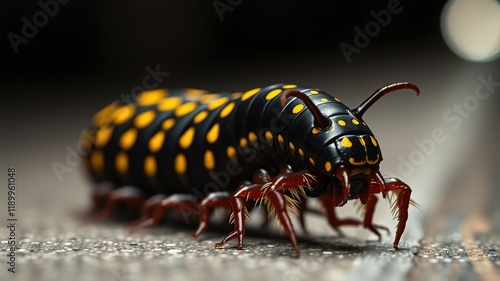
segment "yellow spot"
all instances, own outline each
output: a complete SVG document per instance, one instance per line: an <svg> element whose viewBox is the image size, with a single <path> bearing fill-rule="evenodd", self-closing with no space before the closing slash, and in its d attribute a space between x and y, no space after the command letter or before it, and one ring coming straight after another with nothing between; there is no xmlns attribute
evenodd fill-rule
<svg viewBox="0 0 500 281"><path fill-rule="evenodd" d="M341 100L336 97L334 97L334 100L338 102L341 102L339 101Z"/></svg>
<svg viewBox="0 0 500 281"><path fill-rule="evenodd" d="M104 155L102 150L94 150L90 156L90 162L91 168L95 171L102 171L104 167Z"/></svg>
<svg viewBox="0 0 500 281"><path fill-rule="evenodd" d="M195 132L195 128L194 127L190 127L183 133L179 139L179 146L184 149L185 149L189 148L192 143L194 139Z"/></svg>
<svg viewBox="0 0 500 281"><path fill-rule="evenodd" d="M341 142L341 144L344 148L348 148L352 147L352 142L347 138L343 138Z"/></svg>
<svg viewBox="0 0 500 281"><path fill-rule="evenodd" d="M227 155L230 160L236 160L236 149L232 146L228 146L226 151Z"/></svg>
<svg viewBox="0 0 500 281"><path fill-rule="evenodd" d="M175 120L171 118L168 119L164 121L163 121L162 125L162 129L166 131L167 131L175 125Z"/></svg>
<svg viewBox="0 0 500 281"><path fill-rule="evenodd" d="M129 150L134 144L137 138L137 129L133 128L129 128L125 133L123 133L119 140L119 144L121 149L125 150Z"/></svg>
<svg viewBox="0 0 500 281"><path fill-rule="evenodd" d="M155 153L159 151L163 145L165 138L165 132L163 131L158 131L154 136L150 138L148 145L149 149L152 153Z"/></svg>
<svg viewBox="0 0 500 281"><path fill-rule="evenodd" d="M366 146L364 139L360 138L359 139L362 146Z"/></svg>
<svg viewBox="0 0 500 281"><path fill-rule="evenodd" d="M289 144L289 147L292 154L292 156L295 152L295 147L291 141Z"/></svg>
<svg viewBox="0 0 500 281"><path fill-rule="evenodd" d="M206 94L208 95L204 95L200 98L200 102L205 103L203 104L209 103L220 97L220 95L218 94Z"/></svg>
<svg viewBox="0 0 500 281"><path fill-rule="evenodd" d="M114 122L116 125L120 125L124 123L130 119L134 114L135 112L135 107L131 104L127 104L129 105L125 105L116 110L114 114L113 113L113 118Z"/></svg>
<svg viewBox="0 0 500 281"><path fill-rule="evenodd" d="M95 114L92 119L92 124L97 127L98 127L109 124L111 120L111 117L117 108L119 108L120 104L120 103L116 101L105 107Z"/></svg>
<svg viewBox="0 0 500 281"><path fill-rule="evenodd" d="M271 132L270 131L266 131L265 136L265 137L269 144L272 144L273 142L273 136Z"/></svg>
<svg viewBox="0 0 500 281"><path fill-rule="evenodd" d="M215 160L213 152L211 150L207 150L204 155L204 164L206 169L209 170L213 170L215 166Z"/></svg>
<svg viewBox="0 0 500 281"><path fill-rule="evenodd" d="M248 136L249 141L255 146L257 146L258 142L257 144L257 136L254 132L250 132Z"/></svg>
<svg viewBox="0 0 500 281"><path fill-rule="evenodd" d="M179 174L183 174L186 172L187 168L187 162L186 158L184 154L178 154L175 159L175 171Z"/></svg>
<svg viewBox="0 0 500 281"><path fill-rule="evenodd" d="M313 94L317 94L320 93L316 90L311 90L310 93Z"/></svg>
<svg viewBox="0 0 500 281"><path fill-rule="evenodd" d="M144 165L144 170L146 175L149 176L155 176L157 171L157 163L155 158L153 155L149 155L145 158Z"/></svg>
<svg viewBox="0 0 500 281"><path fill-rule="evenodd" d="M193 111L197 107L197 103L195 102L187 102L189 103L185 103L180 106L175 110L175 114L177 117L181 117Z"/></svg>
<svg viewBox="0 0 500 281"><path fill-rule="evenodd" d="M321 98L321 101L326 102L328 102L328 99L326 98Z"/></svg>
<svg viewBox="0 0 500 281"><path fill-rule="evenodd" d="M148 106L156 103L167 96L167 91L164 89L155 89L153 90L149 90L142 93L141 93L137 99L137 104L141 106Z"/></svg>
<svg viewBox="0 0 500 281"><path fill-rule="evenodd" d="M206 138L207 142L211 144L217 141L219 135L220 127L219 123L215 123L212 127L208 132L206 136Z"/></svg>
<svg viewBox="0 0 500 281"><path fill-rule="evenodd" d="M381 155L377 154L377 156L376 160L372 161L371 162L368 158L368 155L366 158L366 162L371 165L377 164L379 161L379 156Z"/></svg>
<svg viewBox="0 0 500 281"><path fill-rule="evenodd" d="M294 84L288 84L281 87L284 89L290 89L295 88L298 86Z"/></svg>
<svg viewBox="0 0 500 281"><path fill-rule="evenodd" d="M372 144L376 147L377 145L378 147L378 144L376 140L371 136L370 136Z"/></svg>
<svg viewBox="0 0 500 281"><path fill-rule="evenodd" d="M243 94L240 92L235 93L231 94L231 99L234 100L239 99Z"/></svg>
<svg viewBox="0 0 500 281"><path fill-rule="evenodd" d="M309 157L309 159L308 159L310 164L313 166L315 166L315 160L314 162L313 158Z"/></svg>
<svg viewBox="0 0 500 281"><path fill-rule="evenodd" d="M213 110L218 108L224 104L230 99L226 97L218 99L214 101L213 101L207 106L208 110Z"/></svg>
<svg viewBox="0 0 500 281"><path fill-rule="evenodd" d="M113 127L102 127L97 131L96 136L96 146L101 148L105 146L109 141L113 132Z"/></svg>
<svg viewBox="0 0 500 281"><path fill-rule="evenodd" d="M199 89L190 88L186 88L185 90L184 88L184 96L190 99L190 100L199 99L199 97L206 93L207 93L207 91Z"/></svg>
<svg viewBox="0 0 500 281"><path fill-rule="evenodd" d="M294 106L292 110L292 113L295 114L299 113L304 107L304 105L303 104L299 104L295 106Z"/></svg>
<svg viewBox="0 0 500 281"><path fill-rule="evenodd" d="M126 152L120 151L116 156L115 163L115 167L118 172L122 174L126 173L128 169L129 163L128 154L127 156Z"/></svg>
<svg viewBox="0 0 500 281"><path fill-rule="evenodd" d="M301 158L304 158L305 155L302 149L300 148L299 147L298 151Z"/></svg>
<svg viewBox="0 0 500 281"><path fill-rule="evenodd" d="M343 120L338 120L337 123L341 126L345 126L346 124L347 123Z"/></svg>
<svg viewBox="0 0 500 281"><path fill-rule="evenodd" d="M143 112L136 117L134 123L136 127L140 129L143 128L144 128L151 124L152 123L156 115L155 111L153 110L149 110L144 112Z"/></svg>
<svg viewBox="0 0 500 281"><path fill-rule="evenodd" d="M182 103L182 99L179 97L170 97L172 98L167 98L160 101L159 102L157 106L157 110L160 111L167 111L172 110L176 108Z"/></svg>
<svg viewBox="0 0 500 281"><path fill-rule="evenodd" d="M265 99L268 100L270 100L274 98L279 95L282 91L281 89L275 89L273 90L267 94Z"/></svg>
<svg viewBox="0 0 500 281"><path fill-rule="evenodd" d="M330 161L326 161L325 164L325 170L326 172L330 172L332 168L332 165Z"/></svg>
<svg viewBox="0 0 500 281"><path fill-rule="evenodd" d="M359 121L356 119L352 119L352 123L356 125L359 125Z"/></svg>
<svg viewBox="0 0 500 281"><path fill-rule="evenodd" d="M282 135L279 134L277 138L278 138L279 146L282 148L284 148L284 137L283 139Z"/></svg>
<svg viewBox="0 0 500 281"><path fill-rule="evenodd" d="M248 143L246 139L245 138L241 138L240 141L240 147L244 148L245 150L248 146Z"/></svg>
<svg viewBox="0 0 500 281"><path fill-rule="evenodd" d="M312 134L318 134L321 130L319 128L315 127L312 129Z"/></svg>
<svg viewBox="0 0 500 281"><path fill-rule="evenodd" d="M249 99L258 93L261 89L262 88L257 88L250 90L244 93L241 98L241 101L245 101Z"/></svg>
<svg viewBox="0 0 500 281"><path fill-rule="evenodd" d="M232 102L228 104L221 110L219 117L220 115L220 118L224 118L228 116L233 110L235 108L235 104L236 103Z"/></svg>
<svg viewBox="0 0 500 281"><path fill-rule="evenodd" d="M208 115L208 111L203 111L199 112L194 118L193 121L195 124L198 124L204 120Z"/></svg>

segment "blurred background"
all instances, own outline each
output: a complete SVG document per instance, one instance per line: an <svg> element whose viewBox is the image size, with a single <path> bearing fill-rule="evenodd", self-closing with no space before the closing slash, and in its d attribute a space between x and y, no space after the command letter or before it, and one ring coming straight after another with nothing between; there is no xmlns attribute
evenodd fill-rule
<svg viewBox="0 0 500 281"><path fill-rule="evenodd" d="M500 166L498 144L500 115L498 111L500 87L500 2L495 0L412 1L408 0L358 1L241 0L179 1L96 1L43 0L38 1L3 1L0 5L0 91L2 95L0 157L0 206L6 206L6 169L13 165L17 170L17 213L19 222L18 239L65 241L68 232L78 237L88 237L87 230L78 227L71 214L89 208L91 186L81 168L78 150L78 137L96 111L113 101L151 87L191 87L215 91L240 91L275 83L291 83L319 88L339 98L348 106L355 107L379 87L398 81L411 81L421 88L421 96L403 91L386 96L363 117L377 137L384 153L383 174L404 179L413 189L413 197L420 205L420 210L412 208L402 244L412 253L392 275L409 279L458 280L497 278L500 266L499 244L500 212L495 200L500 197L496 175ZM377 257L381 254L365 255L361 251L346 263L338 266L334 280L358 278L361 267L367 270L366 256ZM316 216L307 221L313 235L336 236L324 220ZM323 267L314 272L305 270L308 277L329 277L339 260L322 260ZM380 201L376 219L381 225L395 226L387 203ZM283 273L291 263L287 260L281 268L273 269L258 265L267 275L285 279ZM361 240L375 239L367 230L347 228L346 233ZM442 251L435 250L432 245L447 247L452 262L445 266L435 266L444 261ZM341 216L357 216L353 203L338 210ZM42 266L29 264L30 257L19 256L36 274L45 273ZM8 213L1 207L0 218L4 223ZM21 277L34 277L26 266ZM383 240L389 250L393 235ZM8 234L3 226L0 231L0 241ZM467 253L465 262L453 257L464 257L459 250ZM109 268L101 264L101 270L109 274ZM250 268L242 268L239 272L251 272Z"/></svg>

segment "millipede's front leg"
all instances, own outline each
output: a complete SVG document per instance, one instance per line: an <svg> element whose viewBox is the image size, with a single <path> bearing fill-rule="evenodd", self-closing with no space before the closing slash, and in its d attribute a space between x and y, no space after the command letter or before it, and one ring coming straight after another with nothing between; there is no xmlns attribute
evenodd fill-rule
<svg viewBox="0 0 500 281"><path fill-rule="evenodd" d="M395 238L393 245L394 249L398 250L399 249L398 245L401 237L404 231L408 217L408 209L410 204L417 205L414 201L410 198L412 190L407 184L400 180L396 178L384 178L386 190L395 192L397 196L396 201L394 206L396 214L398 221Z"/></svg>
<svg viewBox="0 0 500 281"><path fill-rule="evenodd" d="M199 224L197 229L192 236L193 241L195 239L208 227L210 219L210 208L218 208L231 209L230 198L231 194L227 192L215 192L210 194L198 205L199 217Z"/></svg>

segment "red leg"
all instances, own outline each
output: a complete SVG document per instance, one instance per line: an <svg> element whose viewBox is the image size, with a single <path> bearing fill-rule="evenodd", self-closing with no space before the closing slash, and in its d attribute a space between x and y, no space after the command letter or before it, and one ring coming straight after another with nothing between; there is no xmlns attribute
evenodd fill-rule
<svg viewBox="0 0 500 281"><path fill-rule="evenodd" d="M185 212L190 213L197 210L197 200L195 196L190 194L175 194L169 196L158 203L153 202L154 206L154 210L151 216L145 220L135 226L132 230L133 231L143 228L158 224L161 220L167 208L174 208L180 210L184 214Z"/></svg>
<svg viewBox="0 0 500 281"><path fill-rule="evenodd" d="M232 209L229 201L230 193L226 192L215 192L210 194L198 205L199 217L199 224L197 229L193 235L192 234L192 239L196 239L209 225L210 212L210 208L219 207L227 209Z"/></svg>
<svg viewBox="0 0 500 281"><path fill-rule="evenodd" d="M344 236L343 232L338 228L343 225L348 225L357 226L361 224L360 220L354 219L347 219L339 220L336 215L335 211L335 207L337 202L335 196L333 196L328 194L320 197L320 199L326 211L326 213L329 223L340 236Z"/></svg>
<svg viewBox="0 0 500 281"><path fill-rule="evenodd" d="M147 199L141 207L141 218L135 221L128 224L130 233L137 231L140 227L139 227L143 222L147 220L153 216L153 212L157 205L161 203L162 199L163 201L167 196L163 194L158 194Z"/></svg>
<svg viewBox="0 0 500 281"><path fill-rule="evenodd" d="M381 235L379 231L377 230L380 229L384 230L389 234L391 233L390 232L388 228L383 226L373 224L372 222L373 216L375 209L376 204L378 200L376 196L372 194L371 193L368 197L367 204L366 202L365 216L363 222L363 226L371 231L378 236L378 240L381 241Z"/></svg>
<svg viewBox="0 0 500 281"><path fill-rule="evenodd" d="M398 245L405 228L408 216L408 209L410 204L416 205L416 203L410 199L412 190L407 184L396 178L385 178L384 181L385 181L386 191L391 191L395 193L397 197L395 203L394 201L393 214L397 217L398 221L395 238L393 245L394 249L399 250Z"/></svg>
<svg viewBox="0 0 500 281"><path fill-rule="evenodd" d="M282 169L279 176L274 177L270 182L263 184L242 185L231 197L230 200L235 226L235 230L228 235L220 242L216 244L216 248L220 248L229 241L234 238L238 237L238 249L243 249L243 239L245 231L245 218L247 211L244 203L250 199L267 199L274 210L279 220L287 233L296 252L298 257L300 253L297 243L294 229L287 211L287 201L282 190L289 190L293 195L302 193L299 188L302 186L309 186L316 182L315 178L311 175L303 173L292 173L290 167ZM266 180L265 170L258 170L256 177Z"/></svg>
<svg viewBox="0 0 500 281"><path fill-rule="evenodd" d="M113 215L116 209L116 205L120 202L122 202L130 206L134 206L138 207L142 205L146 199L146 195L142 191L136 187L130 186L125 186L106 193L98 194L94 192L94 198L95 202L102 201L101 203L105 207L91 216L85 220L88 222L92 222L102 220L108 218Z"/></svg>

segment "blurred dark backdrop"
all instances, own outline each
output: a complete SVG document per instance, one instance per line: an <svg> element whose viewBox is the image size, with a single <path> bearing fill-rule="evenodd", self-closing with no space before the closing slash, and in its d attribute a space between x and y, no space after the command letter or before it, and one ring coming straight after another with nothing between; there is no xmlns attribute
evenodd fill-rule
<svg viewBox="0 0 500 281"><path fill-rule="evenodd" d="M7 35L12 32L21 36L25 17L33 24L33 16L42 9L38 1L3 1L0 5L1 62L0 66L2 79L19 79L26 82L26 78L42 76L50 80L81 75L105 79L143 77L145 66L158 64L177 77L168 84L186 83L186 79L213 69L222 68L255 60L274 60L275 64L288 64L290 68L311 57L318 58L323 62L347 66L339 45L343 41L352 44L355 33L353 29L356 25L363 29L365 24L373 20L370 11L387 10L388 3L398 3L403 12L392 16L390 24L382 29L361 54L352 56L354 61L384 52L399 53L409 58L426 49L431 49L436 52L447 48L439 31L439 17L445 1L420 1L402 0L398 1L302 0L245 0L165 1L157 0L135 1L90 1L73 0L61 5L54 0L42 0L41 3L58 3L58 9L28 42L19 44L17 55ZM223 12L223 22L214 6L232 8Z"/></svg>

